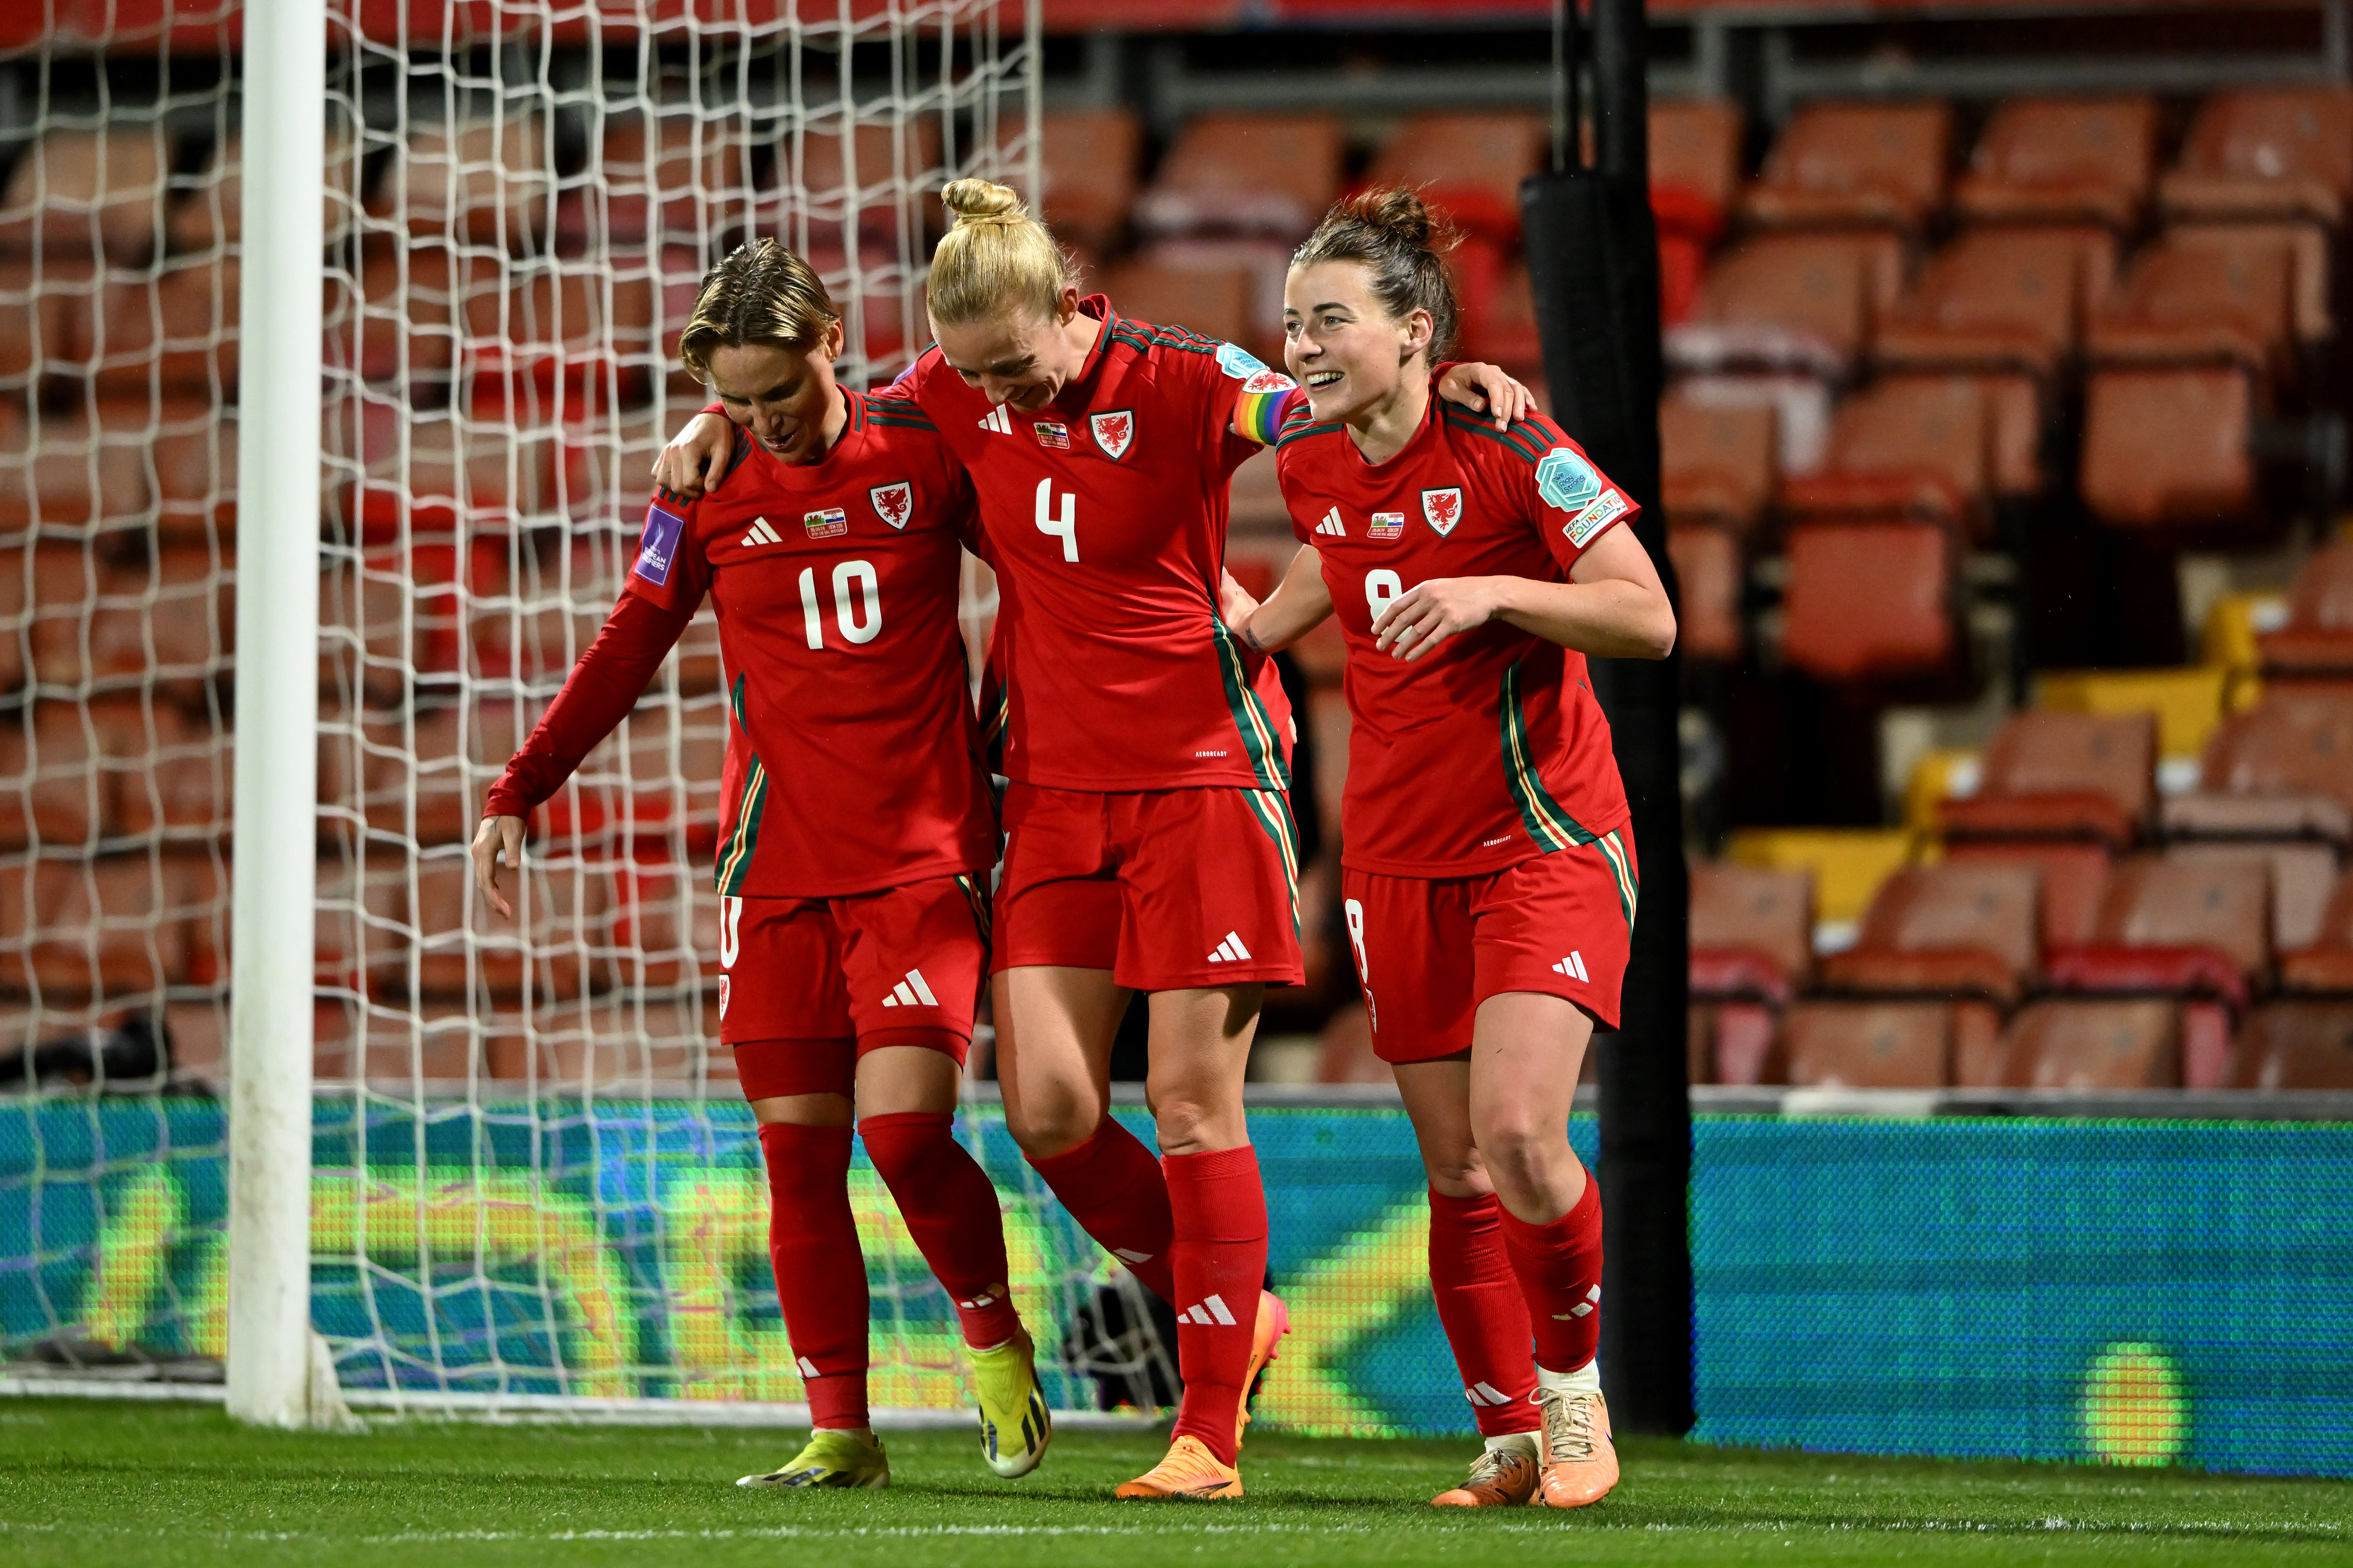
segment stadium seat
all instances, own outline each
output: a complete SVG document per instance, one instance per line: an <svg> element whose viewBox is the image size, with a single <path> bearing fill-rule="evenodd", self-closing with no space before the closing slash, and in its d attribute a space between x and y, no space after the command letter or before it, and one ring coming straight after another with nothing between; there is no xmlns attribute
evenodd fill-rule
<svg viewBox="0 0 2353 1568"><path fill-rule="evenodd" d="M0 201L0 252L39 252L66 260L100 259L119 267L145 264L155 247L161 195L171 156L164 125L156 121L111 132L50 131L19 154Z"/></svg>
<svg viewBox="0 0 2353 1568"><path fill-rule="evenodd" d="M166 403L160 412L149 458L154 468L157 538L167 546L202 543L233 537L238 426L234 410L219 409L202 400Z"/></svg>
<svg viewBox="0 0 2353 1568"><path fill-rule="evenodd" d="M2084 1090L2172 1088L2181 1084L2182 1049L2180 1011L2168 1002L2151 999L2104 1001L2054 1000L2034 1003L2021 1010L2005 1030L2001 1085L2011 1088Z"/></svg>
<svg viewBox="0 0 2353 1568"><path fill-rule="evenodd" d="M1817 103L1801 108L1787 122L1741 202L1743 217L1764 227L1874 226L1915 231L1938 214L1945 203L1952 110L1947 103Z"/></svg>
<svg viewBox="0 0 2353 1568"><path fill-rule="evenodd" d="M2344 847L2353 839L2353 692L2275 684L2256 708L2223 720L2205 750L2198 791L2168 797L2162 805L2164 826L2172 834L2280 838L2318 837Z"/></svg>
<svg viewBox="0 0 2353 1568"><path fill-rule="evenodd" d="M1670 519L1678 523L1712 524L1744 537L1756 531L1773 498L1778 465L1778 414L1773 404L1724 405L1672 394L1662 401L1659 413L1662 504Z"/></svg>
<svg viewBox="0 0 2353 1568"><path fill-rule="evenodd" d="M1746 643L1742 609L1745 573L1740 540L1729 531L1715 526L1670 521L1666 542L1678 586L1676 645L1683 658L1730 663L1738 661Z"/></svg>
<svg viewBox="0 0 2353 1568"><path fill-rule="evenodd" d="M0 254L0 387L22 395L36 395L42 378L79 371L87 362L88 304L95 285L86 269L78 274L69 268L37 264L34 258ZM21 416L10 406L11 425L20 422Z"/></svg>
<svg viewBox="0 0 2353 1568"><path fill-rule="evenodd" d="M2044 950L2091 941L2112 867L2106 849L2097 845L2059 841L2017 842L1961 840L1947 847L1946 861L1956 865L1989 864L2031 867L2039 875L2041 915L2040 940Z"/></svg>
<svg viewBox="0 0 2353 1568"><path fill-rule="evenodd" d="M2231 1087L2263 1090L2299 1089L2353 1090L2353 1001L2282 1000L2255 1008L2240 1032L2231 1079Z"/></svg>
<svg viewBox="0 0 2353 1568"><path fill-rule="evenodd" d="M2353 90L2339 87L2264 89L2218 93L2204 102L2184 140L2179 164L2159 182L2159 202L2169 216L2220 219L2299 218L2337 226L2353 192Z"/></svg>
<svg viewBox="0 0 2353 1568"><path fill-rule="evenodd" d="M2052 986L2062 990L2201 995L2243 1008L2252 991L2269 978L2273 952L2269 867L2247 858L2211 860L2138 857L2119 863L2113 871L2090 943L2052 951L2045 970Z"/></svg>
<svg viewBox="0 0 2353 1568"><path fill-rule="evenodd" d="M1104 289L1120 313L1156 325L1181 326L1205 336L1248 343L1263 340L1254 326L1252 313L1253 279L1250 268L1235 266L1207 268L1172 266L1137 258L1116 266L1105 280Z"/></svg>
<svg viewBox="0 0 2353 1568"><path fill-rule="evenodd" d="M1947 668L1960 648L1954 610L1957 575L1953 535L1941 524L1894 521L1792 526L1787 535L1788 582L1783 599L1782 656L1789 666L1825 680L1847 682L1931 674Z"/></svg>
<svg viewBox="0 0 2353 1568"><path fill-rule="evenodd" d="M2339 876L2310 943L2279 955L2280 978L2283 988L2289 991L2353 994L2353 869Z"/></svg>
<svg viewBox="0 0 2353 1568"><path fill-rule="evenodd" d="M314 983L322 989L341 989L377 998L410 995L417 986L412 971L417 950L408 900L410 861L405 854L380 850L363 858L338 856L320 862L314 903ZM322 800L333 799L322 784Z"/></svg>
<svg viewBox="0 0 2353 1568"><path fill-rule="evenodd" d="M24 638L29 654L28 671L35 684L50 689L50 695L63 695L79 687L88 679L87 625L97 603L106 563L97 552L84 545L47 542L30 552Z"/></svg>
<svg viewBox="0 0 2353 1568"><path fill-rule="evenodd" d="M2168 759L2195 757L2203 751L2222 721L2228 689L2228 671L2212 664L2145 669L2038 671L2034 680L2033 706L2046 710L2111 714L2153 711L2158 717L2159 756Z"/></svg>
<svg viewBox="0 0 2353 1568"><path fill-rule="evenodd" d="M1543 352L1533 289L1525 258L1514 256L1502 261L1475 314L1470 313L1466 300L1461 354L1489 360L1533 381L1541 380ZM1696 273L1692 285L1696 290Z"/></svg>
<svg viewBox="0 0 2353 1568"><path fill-rule="evenodd" d="M237 260L197 259L167 265L153 280L137 277L110 282L100 296L89 356L100 395L120 396L150 393L202 395L219 404L236 396L238 370L239 268Z"/></svg>
<svg viewBox="0 0 2353 1568"><path fill-rule="evenodd" d="M407 417L392 402L371 400L329 409L324 439L331 461L346 473L356 468L358 479L337 485L330 519L343 543L386 544L406 531L411 539L500 531L543 519L554 495L554 443L541 435L444 417Z"/></svg>
<svg viewBox="0 0 2353 1568"><path fill-rule="evenodd" d="M207 157L192 190L181 190L171 198L164 227L172 255L185 256L236 247L240 241L242 215L241 144L235 135L216 143ZM348 140L330 129L325 146L322 174L324 196L323 229L325 244L332 247L346 241L358 211L353 190L359 162Z"/></svg>
<svg viewBox="0 0 2353 1568"><path fill-rule="evenodd" d="M209 941L192 941L191 918L218 897L218 879L207 860L137 855L76 863L40 861L32 871L31 905L34 919L26 945L26 964L35 994L71 1001L86 998L132 999L173 984L210 984L220 972ZM0 906L13 900L0 878Z"/></svg>
<svg viewBox="0 0 2353 1568"><path fill-rule="evenodd" d="M1966 173L1955 185L1954 205L1962 219L1978 222L2096 222L2123 232L2137 227L2147 203L2155 174L2158 109L2153 99L2134 96L2105 99L2030 99L2010 100L1997 108L1979 136Z"/></svg>
<svg viewBox="0 0 2353 1568"><path fill-rule="evenodd" d="M526 995L540 1000L579 995L587 968L583 960L597 935L611 877L604 868L528 867L521 879L507 877L503 885L517 919L510 923L473 894L471 863L463 857L434 857L416 862L411 908L417 937L417 984L427 997L486 996L498 1003L511 1003Z"/></svg>
<svg viewBox="0 0 2353 1568"><path fill-rule="evenodd" d="M1779 498L1785 512L1799 520L1907 517L1934 521L1984 541L1991 538L1996 500L2029 497L2040 489L2041 405L2035 386L2024 376L1906 374L1884 377L1842 401L1833 419L1821 469L1784 482Z"/></svg>
<svg viewBox="0 0 2353 1568"><path fill-rule="evenodd" d="M2225 839L2177 841L2164 851L2168 860L2204 863L2217 862L2254 865L2266 869L2272 892L2270 917L2274 946L2281 951L2306 946L2318 940L2323 914L2337 878L2337 852L2331 845L2307 841L2255 841Z"/></svg>
<svg viewBox="0 0 2353 1568"><path fill-rule="evenodd" d="M712 886L712 869L707 863L679 864L640 858L617 867L596 946L609 953L617 985L667 987L715 979L719 975L717 900L702 891ZM682 889L690 883L697 889L691 917L681 919Z"/></svg>
<svg viewBox="0 0 2353 1568"><path fill-rule="evenodd" d="M856 234L864 266L891 262L902 255L926 256L933 237L947 226L936 195L943 161L943 135L937 117L911 118L902 125L860 123L846 159L839 130L816 128L827 121L781 136L776 143L773 194L762 194L754 207L753 232L775 235L827 271L819 258L848 252L851 184L855 181ZM900 191L917 193L902 210Z"/></svg>
<svg viewBox="0 0 2353 1568"><path fill-rule="evenodd" d="M2091 838L2120 849L2132 844L2148 826L2155 799L2156 723L2153 714L2104 715L2031 711L2015 715L2003 725L1984 753L1978 794L1944 802L1941 816L1947 836L1981 838Z"/></svg>
<svg viewBox="0 0 2353 1568"><path fill-rule="evenodd" d="M1044 217L1059 239L1086 258L1100 258L1119 249L1124 240L1140 181L1143 160L1143 128L1135 110L1124 104L1095 108L1050 110L1043 115ZM1008 145L1027 129L1017 117L1000 121L1002 141Z"/></svg>
<svg viewBox="0 0 2353 1568"><path fill-rule="evenodd" d="M2232 364L2265 380L2282 380L2290 367L2295 340L2295 254L2273 226L2254 228L2249 236L2215 225L2194 230L2178 230L2139 253L2113 295L2094 313L2086 338L2086 352L2095 363L2109 365Z"/></svg>
<svg viewBox="0 0 2353 1568"><path fill-rule="evenodd" d="M1294 242L1314 228L1340 191L1346 141L1345 123L1337 113L1202 113L1187 122L1164 156L1155 180L1134 206L1137 224L1148 234L1166 237L1206 233L1253 234Z"/></svg>
<svg viewBox="0 0 2353 1568"><path fill-rule="evenodd" d="M1781 1076L1775 1063L1776 1012L1805 984L1812 965L1813 878L1804 869L1785 870L1695 860L1690 871L1690 990L1694 1002L1694 1081L1750 1085Z"/></svg>
<svg viewBox="0 0 2353 1568"><path fill-rule="evenodd" d="M744 226L750 213L752 157L741 120L732 116L705 118L681 106L657 106L650 119L640 113L615 114L604 121L600 177L567 183L557 197L554 221L557 254L570 257L614 250L631 251L669 240L711 242ZM662 112L664 107L685 109L681 112Z"/></svg>
<svg viewBox="0 0 2353 1568"><path fill-rule="evenodd" d="M143 522L153 500L146 465L141 456L147 440L145 430L126 428L111 417L95 422L79 407L37 413L26 423L0 418L0 534L35 531L53 536L79 536Z"/></svg>
<svg viewBox="0 0 2353 1568"><path fill-rule="evenodd" d="M2314 551L2300 564L2288 595L2286 625L2259 636L2256 642L2263 668L2276 676L2353 679L2353 539L2340 539ZM2348 752L2341 765L2353 773L2353 752Z"/></svg>
<svg viewBox="0 0 2353 1568"><path fill-rule="evenodd" d="M420 244L366 250L356 276L331 272L326 280L322 335L325 364L330 372L356 373L365 383L406 384L413 397L448 387L459 338L459 278L496 273L471 257L460 268L446 247Z"/></svg>
<svg viewBox="0 0 2353 1568"><path fill-rule="evenodd" d="M1743 120L1738 105L1725 99L1652 100L1648 110L1651 195L1654 216L1663 242L1669 237L1684 239L1704 249L1721 237L1727 215L1738 195L1742 157Z"/></svg>
<svg viewBox="0 0 2353 1568"><path fill-rule="evenodd" d="M645 401L650 387L655 287L649 272L616 273L607 267L567 267L531 269L508 288L468 292L463 310L466 335L459 365L469 412L475 418L544 426Z"/></svg>
<svg viewBox="0 0 2353 1568"><path fill-rule="evenodd" d="M1959 1009L1936 1002L1851 1002L1810 1000L1794 1005L1782 1018L1781 1041L1789 1085L1802 1087L1874 1089L1932 1089L1951 1083Z"/></svg>
<svg viewBox="0 0 2353 1568"><path fill-rule="evenodd" d="M1667 334L1664 351L1673 366L1694 372L1748 369L1799 371L1829 379L1843 379L1872 346L1873 330L1894 305L1903 282L1903 248L1894 236L1882 233L1763 236L1743 240L1715 259L1690 318Z"/></svg>
<svg viewBox="0 0 2353 1568"><path fill-rule="evenodd" d="M0 717L0 849L15 850L31 844L52 849L90 846L119 831L115 777L97 767L98 740L80 704L44 702Z"/></svg>
<svg viewBox="0 0 2353 1568"><path fill-rule="evenodd" d="M231 827L231 790L234 774L233 742L225 722L217 729L210 719L194 719L168 703L125 699L90 704L90 716L105 770L113 776L107 784L121 834L136 838L153 836L171 844L198 845L227 841Z"/></svg>
<svg viewBox="0 0 2353 1568"><path fill-rule="evenodd" d="M412 729L397 719L371 721L361 728L364 750L359 777L363 794L358 805L371 829L430 846L462 842L470 836L481 790L489 780L469 781L467 749L460 746L460 708L445 705L416 710ZM512 736L513 725L506 724L495 741L488 738L478 725L468 737L477 767L489 767L492 775L520 744L520 736L499 751L496 743Z"/></svg>
<svg viewBox="0 0 2353 1568"><path fill-rule="evenodd" d="M1375 1054L1369 1020L1363 1003L1353 1000L1343 1005L1328 1018L1320 1036L1315 1081L1322 1084L1385 1083L1395 1081L1388 1066Z"/></svg>
<svg viewBox="0 0 2353 1568"><path fill-rule="evenodd" d="M1803 870L1811 878L1818 935L1830 926L1857 927L1879 885L1911 860L1915 847L1911 835L1900 829L1817 828L1741 828L1727 834L1723 856L1727 863L1784 871Z"/></svg>
<svg viewBox="0 0 2353 1568"><path fill-rule="evenodd" d="M26 605L33 595L33 568L37 556L20 541L0 548L0 694L13 694L23 685L28 665L26 645Z"/></svg>
<svg viewBox="0 0 2353 1568"><path fill-rule="evenodd" d="M233 651L235 626L234 557L199 545L164 550L146 562L106 564L99 573L96 595L68 619L43 621L37 634L37 665L46 684L89 685L96 690L131 687L155 689L178 700L202 704L204 685L227 673Z"/></svg>
<svg viewBox="0 0 2353 1568"><path fill-rule="evenodd" d="M2040 875L2031 866L1957 861L1903 869L1884 882L1872 902L1855 946L1823 959L1820 982L1826 990L1852 993L1978 997L2005 1005L2014 1005L2033 982L2039 966Z"/></svg>
<svg viewBox="0 0 2353 1568"><path fill-rule="evenodd" d="M2232 369L2102 370L2087 379L2081 476L2082 498L2098 520L2115 526L2195 528L2243 522L2256 511L2258 499L2252 444L2255 410L2254 390L2246 373Z"/></svg>
<svg viewBox="0 0 2353 1568"><path fill-rule="evenodd" d="M532 117L517 116L498 123L476 121L413 129L366 204L371 216L418 237L447 237L473 245L494 247L519 254L534 250L549 220L552 194L547 163L548 128Z"/></svg>
<svg viewBox="0 0 2353 1568"><path fill-rule="evenodd" d="M1886 367L2016 371L2051 379L2075 352L2089 309L2107 291L2115 268L2115 238L2107 230L2087 225L2042 228L1983 228L1966 231L1927 262L1915 286L1879 329L1872 353Z"/></svg>
<svg viewBox="0 0 2353 1568"><path fill-rule="evenodd" d="M1370 185L1411 187L1465 230L1503 246L1516 243L1520 234L1519 184L1550 164L1550 121L1542 113L1432 111L1408 116L1374 160L1366 177Z"/></svg>

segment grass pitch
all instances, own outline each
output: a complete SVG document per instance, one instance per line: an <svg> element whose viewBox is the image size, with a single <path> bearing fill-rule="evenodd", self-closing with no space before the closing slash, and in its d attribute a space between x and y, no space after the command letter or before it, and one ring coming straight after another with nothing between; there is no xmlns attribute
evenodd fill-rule
<svg viewBox="0 0 2353 1568"><path fill-rule="evenodd" d="M1108 1489L1153 1463L1161 1448L1149 1434L1060 1433L1044 1468L1020 1483L998 1482L981 1468L975 1437L943 1431L889 1436L895 1486L882 1492L742 1492L732 1481L790 1455L797 1433L380 1422L367 1436L331 1436L244 1430L214 1408L67 1400L0 1400L0 1563L91 1568L105 1564L500 1564L534 1563L919 1568L1174 1563L1366 1565L1445 1562L1520 1564L1948 1562L2353 1563L2353 1485L2026 1465L1941 1463L1725 1451L1647 1439L1624 1444L1625 1480L1603 1504L1576 1512L1432 1510L1425 1500L1461 1474L1473 1444L1253 1438L1243 1456L1250 1498L1237 1504L1113 1504Z"/></svg>

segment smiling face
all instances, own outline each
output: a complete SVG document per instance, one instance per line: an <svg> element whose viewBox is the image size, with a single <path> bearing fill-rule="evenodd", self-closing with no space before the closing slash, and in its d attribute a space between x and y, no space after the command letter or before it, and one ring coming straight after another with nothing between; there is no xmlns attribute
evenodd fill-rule
<svg viewBox="0 0 2353 1568"><path fill-rule="evenodd" d="M993 405L1007 405L1026 415L1046 407L1082 370L1093 339L1092 323L1077 315L1078 290L1065 286L1053 316L1040 315L1033 309L1016 309L976 321L953 323L932 321L934 335L947 363L970 385L984 391Z"/></svg>
<svg viewBox="0 0 2353 1568"><path fill-rule="evenodd" d="M821 461L828 448L826 426L840 402L832 370L844 342L839 322L834 322L818 344L805 351L761 342L723 346L711 352L709 382L730 420L745 429L772 455L788 464L806 465Z"/></svg>
<svg viewBox="0 0 2353 1568"><path fill-rule="evenodd" d="M1356 261L1331 261L1290 268L1284 289L1285 362L1292 374L1307 391L1315 420L1355 422L1393 401L1406 384L1427 377L1426 354L1433 334L1430 313L1418 307L1401 320L1389 316L1372 289L1370 269Z"/></svg>

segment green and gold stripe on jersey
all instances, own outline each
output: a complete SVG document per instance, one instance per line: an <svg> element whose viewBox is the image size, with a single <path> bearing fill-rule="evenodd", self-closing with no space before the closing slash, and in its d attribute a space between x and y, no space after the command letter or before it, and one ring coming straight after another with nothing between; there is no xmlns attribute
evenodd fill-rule
<svg viewBox="0 0 2353 1568"><path fill-rule="evenodd" d="M1244 789L1242 793L1261 827L1277 846L1283 865L1295 940L1301 940L1303 929L1299 892L1299 848L1295 823L1289 807L1287 791L1270 789Z"/></svg>
<svg viewBox="0 0 2353 1568"><path fill-rule="evenodd" d="M1546 854L1595 845L1611 868L1625 918L1630 931L1638 900L1638 880L1620 833L1617 829L1598 835L1585 828L1556 802L1543 784L1533 752L1519 688L1520 661L1515 661L1503 673L1500 707L1503 754L1506 783L1531 838Z"/></svg>
<svg viewBox="0 0 2353 1568"><path fill-rule="evenodd" d="M1499 430L1489 416L1473 410L1440 401L1441 418L1450 429L1473 435L1507 447L1535 467L1553 447L1563 445L1567 437L1555 426L1526 417L1516 420L1506 429Z"/></svg>
<svg viewBox="0 0 2353 1568"><path fill-rule="evenodd" d="M1270 713L1247 675L1237 641L1213 606L1208 616L1229 711L1261 787L1286 791L1290 782L1286 760Z"/></svg>
<svg viewBox="0 0 2353 1568"><path fill-rule="evenodd" d="M744 777L733 828L720 846L714 878L716 891L722 897L741 896L754 859L768 787L768 776L756 753L751 752L744 704L745 677L740 672L730 692L730 706L736 727L744 732L746 752L753 757Z"/></svg>

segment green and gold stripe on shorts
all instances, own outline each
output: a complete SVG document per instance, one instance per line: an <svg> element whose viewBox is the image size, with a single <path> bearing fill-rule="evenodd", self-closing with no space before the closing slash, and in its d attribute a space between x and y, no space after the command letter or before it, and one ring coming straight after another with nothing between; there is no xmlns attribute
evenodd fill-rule
<svg viewBox="0 0 2353 1568"><path fill-rule="evenodd" d="M987 892L978 885L975 878L967 874L955 874L954 880L965 895L975 917L977 930L984 942L989 941L992 931L992 907Z"/></svg>
<svg viewBox="0 0 2353 1568"><path fill-rule="evenodd" d="M1301 938L1303 925L1299 892L1299 862L1297 835L1285 791L1246 789L1241 791L1260 826L1277 845L1284 869L1295 941Z"/></svg>
<svg viewBox="0 0 2353 1568"><path fill-rule="evenodd" d="M1597 837L1584 828L1555 801L1542 783L1534 756L1519 690L1520 664L1516 661L1503 673L1500 706L1503 755L1507 784L1532 840L1545 852L1552 853L1593 842Z"/></svg>
<svg viewBox="0 0 2353 1568"><path fill-rule="evenodd" d="M1632 930L1636 914L1639 891L1638 878L1620 830L1611 830L1592 840L1610 867L1629 931Z"/></svg>

